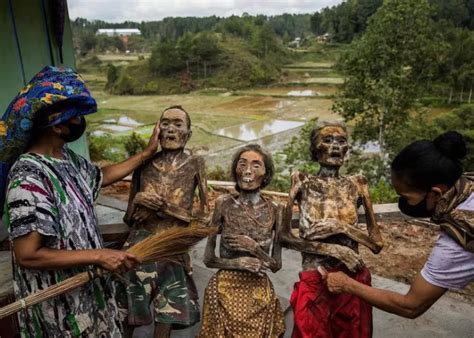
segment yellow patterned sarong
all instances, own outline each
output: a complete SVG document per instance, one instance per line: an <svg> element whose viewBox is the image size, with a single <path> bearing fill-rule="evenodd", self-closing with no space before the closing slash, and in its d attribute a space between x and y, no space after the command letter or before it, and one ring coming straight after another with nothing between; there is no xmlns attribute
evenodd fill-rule
<svg viewBox="0 0 474 338"><path fill-rule="evenodd" d="M249 272L237 270L219 270L210 280L205 292L203 310L202 327L199 337L272 337L280 337L285 331L284 315L270 279L266 275L262 276Z"/></svg>

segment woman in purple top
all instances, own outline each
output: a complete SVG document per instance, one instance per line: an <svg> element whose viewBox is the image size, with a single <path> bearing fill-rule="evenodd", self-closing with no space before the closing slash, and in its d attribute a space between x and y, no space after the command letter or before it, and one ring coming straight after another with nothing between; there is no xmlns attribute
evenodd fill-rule
<svg viewBox="0 0 474 338"><path fill-rule="evenodd" d="M409 318L416 318L427 310L449 289L462 289L474 280L474 176L463 174L461 161L466 155L466 145L462 136L456 132L448 132L439 136L433 141L423 140L414 142L402 150L395 158L391 166L392 172L392 183L399 196L399 208L403 213L413 217L430 217L433 222L439 224L442 231L428 260L413 282L407 294L403 295L392 291L374 288L357 282L341 272L326 274L326 282L330 291L336 293L346 292L356 295L382 310Z"/></svg>

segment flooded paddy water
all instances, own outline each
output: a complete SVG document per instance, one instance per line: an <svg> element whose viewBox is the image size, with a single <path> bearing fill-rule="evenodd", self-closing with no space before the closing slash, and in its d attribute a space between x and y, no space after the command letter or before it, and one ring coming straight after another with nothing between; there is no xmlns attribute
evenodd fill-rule
<svg viewBox="0 0 474 338"><path fill-rule="evenodd" d="M306 121L315 118L328 120L341 118L332 112L333 98L342 79L331 75L332 63L303 63L283 70L291 76L269 87L258 87L232 91L225 90L216 91L211 94L204 92L195 92L179 95L124 95L120 96L107 93L102 89L105 83L93 82L93 93L99 103L99 110L97 114L93 114L88 117L88 130L95 136L116 138L127 136L134 132L146 139L151 135L154 125L165 108L174 105L182 105L191 116L193 133L188 147L204 156L213 165L225 166L229 161L235 149L249 142L262 144L272 152L279 152L299 131ZM86 81L94 80L93 76L85 74ZM113 147L120 147L119 142L113 143ZM319 72L323 77L313 76Z"/></svg>
<svg viewBox="0 0 474 338"><path fill-rule="evenodd" d="M136 97L123 97L109 96L103 106L108 108L99 108L99 112L90 116L89 129L94 136L107 137L125 137L135 132L147 139L151 134L155 123L165 107L181 103L191 116L193 133L188 146L212 161L207 161L215 165L226 166L230 160L234 149L249 142L255 142L271 148L272 152L281 150L299 131L305 122L313 118L328 119L335 119L340 118L330 110L334 101L314 95L314 91L300 87L287 86L283 88L273 88L269 89L291 94L284 97L276 97L260 95L233 95L229 97L192 95L193 94L156 97L146 97L144 104L140 104L140 99ZM150 105L150 100L157 102L155 110ZM202 99L207 101L206 107L202 103Z"/></svg>
<svg viewBox="0 0 474 338"><path fill-rule="evenodd" d="M239 94L245 95L262 96L284 97L287 96L291 97L294 96L302 96L319 98L323 98L332 96L337 93L337 85L323 84L309 84L311 85L303 84L294 84L290 85L286 85L266 87L259 88L255 88L243 91L239 91Z"/></svg>
<svg viewBox="0 0 474 338"><path fill-rule="evenodd" d="M214 133L218 135L242 141L251 141L292 129L303 126L304 122L291 121L283 120L269 120L267 121L256 121L243 124L236 126L224 128L217 129Z"/></svg>

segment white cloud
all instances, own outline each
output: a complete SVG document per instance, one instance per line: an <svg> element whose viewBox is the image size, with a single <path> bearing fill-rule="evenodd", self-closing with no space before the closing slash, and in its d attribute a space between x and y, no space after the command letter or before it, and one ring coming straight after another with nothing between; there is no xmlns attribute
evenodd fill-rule
<svg viewBox="0 0 474 338"><path fill-rule="evenodd" d="M127 20L132 21L154 21L159 20L165 17L175 16L194 16L198 17L214 15L220 16L239 15L244 13L274 15L286 13L312 13L322 8L340 3L343 0L265 0L261 1L253 0L68 0L70 18L82 17L90 20L97 19L114 22L119 22Z"/></svg>

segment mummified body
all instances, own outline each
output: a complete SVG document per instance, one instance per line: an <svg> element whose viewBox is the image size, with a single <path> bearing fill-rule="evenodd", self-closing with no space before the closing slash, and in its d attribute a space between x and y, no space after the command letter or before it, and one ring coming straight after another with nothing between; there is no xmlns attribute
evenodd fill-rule
<svg viewBox="0 0 474 338"><path fill-rule="evenodd" d="M206 289L203 313L203 321L200 337L279 337L285 332L285 326L282 310L272 285L265 272L270 269L275 272L281 268L281 248L278 241L277 233L281 223L281 209L279 205L261 196L260 189L270 182L273 172L273 164L271 158L256 145L249 145L238 151L234 158L232 170L239 195L223 195L217 200L212 220L213 225L217 226L221 235L220 246L220 256L216 258L215 251L217 235L209 238L206 249L205 263L208 267L221 269L211 279Z"/></svg>
<svg viewBox="0 0 474 338"><path fill-rule="evenodd" d="M339 169L342 165L348 148L347 134L344 126L336 122L322 124L314 129L311 135L311 151L313 158L320 163L320 171L315 175L308 175L298 172L293 173L289 201L286 208L284 226L281 238L283 245L302 252L303 264L303 271L291 297L295 320L293 337L329 337L333 336L370 337L372 333L372 311L370 306L356 297L345 294L339 295L329 294L317 269L319 265L329 271L347 271L353 278L370 285L370 275L358 253L358 244L365 245L376 254L382 249L383 243L374 215L365 177L360 175L344 177L339 175ZM295 200L300 210L299 229L299 237L292 235L290 225L292 211ZM358 219L357 209L362 204L366 214L368 234L357 227ZM310 322L303 320L309 316L313 318Z"/></svg>
<svg viewBox="0 0 474 338"><path fill-rule="evenodd" d="M128 208L125 218L126 223L134 227L124 247L129 246L160 230L174 226L188 226L190 220L198 216L204 216L208 213L206 180L203 158L185 153L184 147L191 134L189 115L180 107L172 107L164 111L160 120L160 142L162 150L155 155L152 159L138 170L134 172ZM167 336L172 327L181 328L190 326L199 321L200 314L196 287L190 275L191 269L189 255L183 255L179 262L158 263L154 262L141 265L136 272L129 272L130 283L126 286L126 295L128 299L121 299L120 303L128 306L126 323L130 326L137 326L149 324L153 318L149 308L152 302L155 310L155 336ZM200 211L193 216L193 203L196 187L199 191Z"/></svg>

